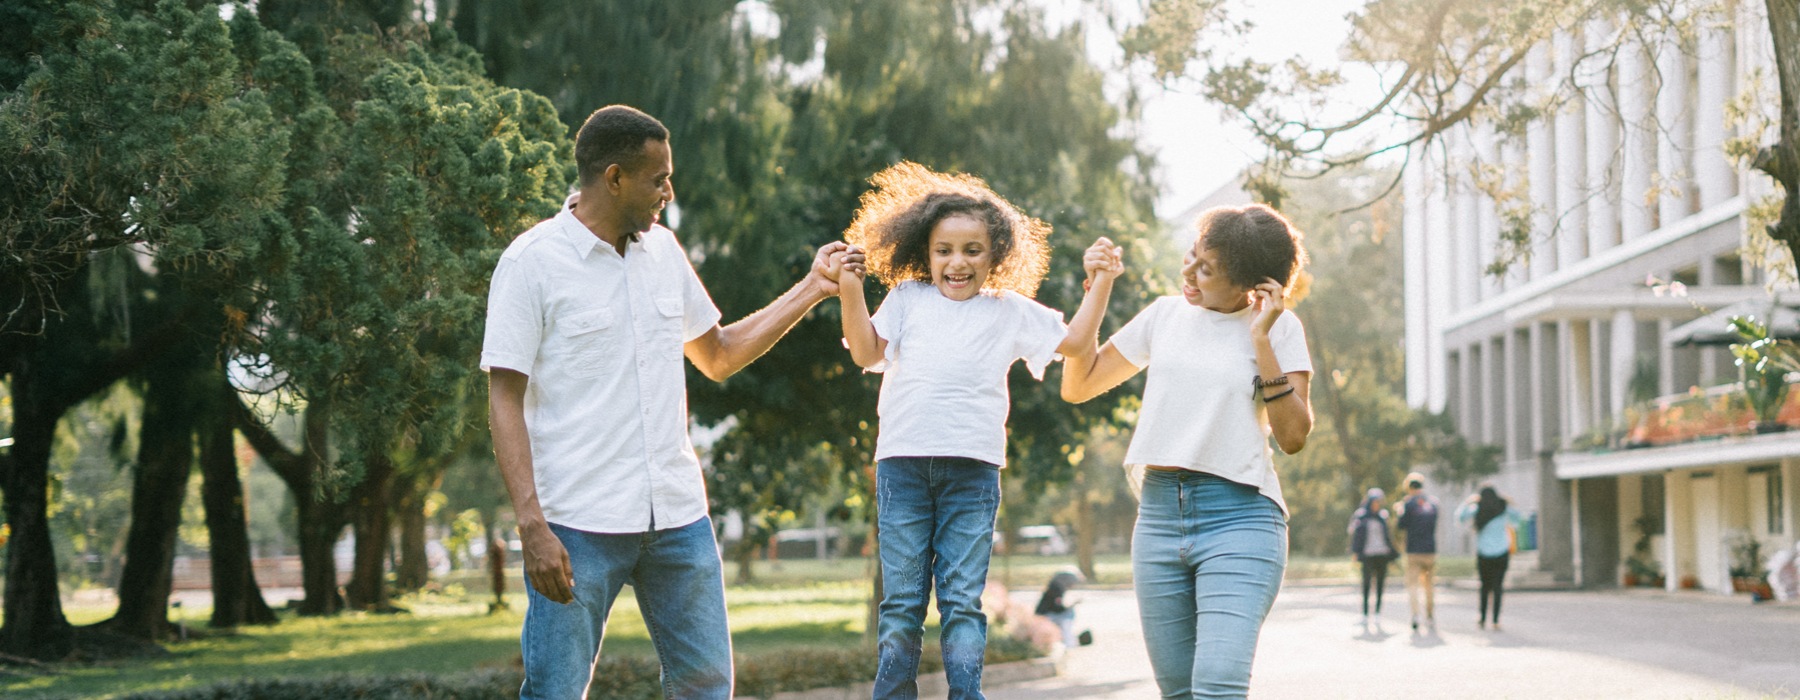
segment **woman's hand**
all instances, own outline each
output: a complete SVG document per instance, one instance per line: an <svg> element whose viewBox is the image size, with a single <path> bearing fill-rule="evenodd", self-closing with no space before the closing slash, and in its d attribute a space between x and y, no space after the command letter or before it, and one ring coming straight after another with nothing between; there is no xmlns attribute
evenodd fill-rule
<svg viewBox="0 0 1800 700"><path fill-rule="evenodd" d="M1272 279L1266 278L1251 289L1252 304L1255 308L1254 328L1265 337L1285 308L1285 294L1281 285Z"/></svg>
<svg viewBox="0 0 1800 700"><path fill-rule="evenodd" d="M1084 252L1083 267L1089 280L1096 280L1102 277L1110 278L1117 276L1123 272L1122 247L1114 245L1107 237L1100 237Z"/></svg>

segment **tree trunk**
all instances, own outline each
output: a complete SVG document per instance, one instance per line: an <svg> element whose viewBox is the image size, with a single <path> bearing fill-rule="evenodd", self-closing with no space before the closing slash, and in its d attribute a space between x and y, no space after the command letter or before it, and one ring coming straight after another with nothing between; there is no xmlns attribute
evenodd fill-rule
<svg viewBox="0 0 1800 700"><path fill-rule="evenodd" d="M1796 262L1800 262L1800 3L1795 0L1766 0L1766 4L1780 91L1780 114L1777 121L1779 142L1759 159L1758 167L1772 176L1781 185L1785 198L1778 221L1770 226L1769 232L1772 238L1785 244Z"/></svg>
<svg viewBox="0 0 1800 700"><path fill-rule="evenodd" d="M302 450L290 450L238 400L229 406L233 422L239 431L289 488L295 498L298 541L301 561L304 597L296 611L303 616L333 615L346 606L338 588L333 548L346 522L343 507L323 494L317 485L316 473L327 449L329 412L326 402L316 399L308 404L303 414Z"/></svg>
<svg viewBox="0 0 1800 700"><path fill-rule="evenodd" d="M380 611L389 609L389 598L384 578L385 570L384 561L390 539L390 506L394 477L392 462L386 455L377 453L368 457L361 481L353 488L351 521L355 542L353 566L350 580L345 591L348 604L355 609Z"/></svg>
<svg viewBox="0 0 1800 700"><path fill-rule="evenodd" d="M209 410L200 430L200 461L203 478L202 495L209 534L213 603L210 625L215 628L233 628L246 624L272 624L279 621L262 596L254 574L248 531L243 485L239 476L234 445L234 430L218 406ZM217 378L219 401L237 401L215 367L211 371Z"/></svg>
<svg viewBox="0 0 1800 700"><path fill-rule="evenodd" d="M507 557L507 544L497 533L498 529L491 525L492 520L484 517L484 530L487 534L486 566L489 576L490 588L494 598L489 607L489 614L508 609L509 605L504 597L507 585L506 569Z"/></svg>
<svg viewBox="0 0 1800 700"><path fill-rule="evenodd" d="M1076 537L1075 548L1078 569L1088 581L1098 581L1095 567L1096 519L1094 515L1094 505L1090 496L1090 487L1085 472L1076 474L1072 484L1075 494Z"/></svg>
<svg viewBox="0 0 1800 700"><path fill-rule="evenodd" d="M34 386L30 371L16 371L9 386L13 403L12 437L16 439L3 471L5 516L11 533L5 547L4 626L0 628L0 653L45 660L62 659L74 649L73 630L60 607L54 551L48 524L48 467L57 421L63 411L46 407Z"/></svg>
<svg viewBox="0 0 1800 700"><path fill-rule="evenodd" d="M101 625L119 634L147 640L166 639L172 634L167 612L172 582L172 570L182 505L194 459L193 437L195 410L188 373L164 369L151 371L145 386L138 458L134 477L131 518L125 563L118 588L119 608L112 618Z"/></svg>
<svg viewBox="0 0 1800 700"><path fill-rule="evenodd" d="M422 589L429 582L430 566L427 545L425 508L428 495L434 488L432 483L417 479L408 479L403 482L407 491L398 501L395 512L400 520L400 560L396 570L396 590L403 592L413 592Z"/></svg>

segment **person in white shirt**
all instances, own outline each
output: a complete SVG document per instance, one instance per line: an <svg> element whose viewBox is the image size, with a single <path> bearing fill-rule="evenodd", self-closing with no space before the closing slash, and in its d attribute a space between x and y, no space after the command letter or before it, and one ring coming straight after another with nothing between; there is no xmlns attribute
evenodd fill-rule
<svg viewBox="0 0 1800 700"><path fill-rule="evenodd" d="M580 188L559 213L516 238L500 257L491 284L481 365L490 375L490 422L497 460L514 507L524 554L529 603L521 639L525 675L521 698L582 698L592 678L610 608L624 584L632 584L661 662L664 690L674 698L729 698L733 687L731 644L725 614L722 571L699 464L687 434L684 355L709 378L720 382L764 353L816 303L837 293L838 264L860 269L861 257L839 242L821 248L807 277L764 309L726 327L673 232L657 224L662 210L674 197L669 132L656 118L617 104L595 111L578 132L575 148Z"/></svg>
<svg viewBox="0 0 1800 700"><path fill-rule="evenodd" d="M1264 205L1212 208L1199 219L1197 240L1183 261L1183 296L1158 298L1097 349L1100 313L1089 314L1090 305L1103 310L1118 270L1101 269L1070 328L1085 341L1064 355L1063 398L1083 402L1148 369L1142 405L1125 461L1132 481L1140 489L1140 507L1132 545L1134 580L1148 650L1163 698L1246 697L1258 633L1278 590L1286 562L1286 511L1267 438L1290 454L1302 449L1313 424L1308 389L1312 368L1301 323L1286 308L1286 296L1306 260L1299 233L1283 216Z"/></svg>
<svg viewBox="0 0 1800 700"><path fill-rule="evenodd" d="M980 698L987 626L980 604L989 566L1005 451L1009 367L1021 358L1037 379L1069 339L1061 314L1031 299L1047 270L1049 225L1023 214L973 176L940 174L910 162L877 173L846 236L853 250L866 249L868 269L892 289L871 318L857 269L847 264L840 278L843 329L847 346L859 367L884 374L879 397L876 486L883 589L878 628L878 668L873 697L915 698L927 602L935 581L941 625L941 649L951 698Z"/></svg>

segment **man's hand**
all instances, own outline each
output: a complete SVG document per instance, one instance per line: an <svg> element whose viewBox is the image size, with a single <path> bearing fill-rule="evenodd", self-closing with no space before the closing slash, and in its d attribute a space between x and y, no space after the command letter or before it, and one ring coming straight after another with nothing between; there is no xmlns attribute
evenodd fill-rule
<svg viewBox="0 0 1800 700"><path fill-rule="evenodd" d="M567 604L573 601L572 589L573 585L572 565L565 547L547 525L541 523L536 526L523 525L519 528L525 562L525 573L532 586L539 594L556 603Z"/></svg>
<svg viewBox="0 0 1800 700"><path fill-rule="evenodd" d="M864 270L865 256L862 250L841 241L834 241L821 247L818 251L808 276L817 290L827 296L836 296L841 292L840 275L847 269L853 269L860 276Z"/></svg>

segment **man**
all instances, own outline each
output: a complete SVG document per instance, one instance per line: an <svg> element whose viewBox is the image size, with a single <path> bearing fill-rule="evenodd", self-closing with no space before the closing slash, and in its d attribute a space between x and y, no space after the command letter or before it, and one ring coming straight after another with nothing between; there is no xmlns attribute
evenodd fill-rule
<svg viewBox="0 0 1800 700"><path fill-rule="evenodd" d="M521 642L525 675L520 698L582 698L592 678L611 605L624 584L632 583L661 662L665 691L674 698L729 698L734 676L720 562L698 460L687 435L684 355L711 380L722 381L764 353L816 303L838 292L830 257L847 249L841 242L823 247L807 277L767 307L727 327L671 231L656 224L663 208L674 199L669 132L658 120L634 108L615 105L595 111L577 134L576 156L581 186L558 214L518 237L504 252L493 276L481 366L490 373L491 427L496 456L513 504L523 546L529 601ZM861 265L861 255L852 251L844 264Z"/></svg>
<svg viewBox="0 0 1800 700"><path fill-rule="evenodd" d="M1435 630L1434 588L1436 549L1436 535L1439 507L1435 499L1424 493L1424 478L1418 471L1406 475L1405 484L1408 495L1399 505L1398 525L1405 537L1405 581L1411 610L1413 631L1419 629L1421 614L1420 598L1422 593L1424 618L1431 628Z"/></svg>

